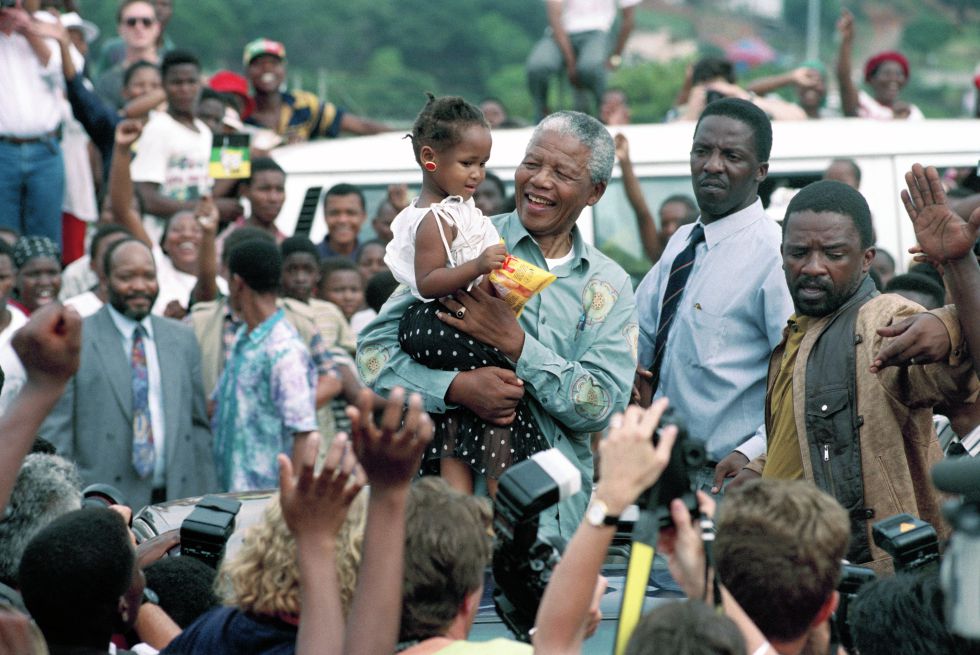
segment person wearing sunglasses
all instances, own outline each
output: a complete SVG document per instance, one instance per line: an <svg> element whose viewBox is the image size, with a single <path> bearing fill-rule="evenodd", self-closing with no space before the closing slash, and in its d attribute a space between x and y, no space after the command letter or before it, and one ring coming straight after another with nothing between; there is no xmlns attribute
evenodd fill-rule
<svg viewBox="0 0 980 655"><path fill-rule="evenodd" d="M161 28L154 4L148 0L122 0L117 16L117 29L125 47L125 54L120 62L105 70L97 79L95 85L96 93L114 110L120 109L125 103L123 96L123 80L126 69L136 62L145 61L158 65L160 59L157 44Z"/></svg>

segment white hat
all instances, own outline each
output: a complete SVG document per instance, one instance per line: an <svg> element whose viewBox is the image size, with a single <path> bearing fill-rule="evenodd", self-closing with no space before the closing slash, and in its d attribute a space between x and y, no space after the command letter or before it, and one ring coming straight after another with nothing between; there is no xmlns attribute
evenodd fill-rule
<svg viewBox="0 0 980 655"><path fill-rule="evenodd" d="M68 29L79 29L83 35L86 43L91 43L99 37L100 31L98 27L93 23L84 19L76 12L70 12L61 14L60 18L62 25Z"/></svg>

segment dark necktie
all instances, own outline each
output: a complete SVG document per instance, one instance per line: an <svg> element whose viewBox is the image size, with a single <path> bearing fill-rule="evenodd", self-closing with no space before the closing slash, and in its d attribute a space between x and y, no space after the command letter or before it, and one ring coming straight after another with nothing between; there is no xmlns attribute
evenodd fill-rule
<svg viewBox="0 0 980 655"><path fill-rule="evenodd" d="M137 325L134 335L131 353L132 381L133 437L133 465L139 477L145 478L153 472L155 465L155 453L148 394L148 373L144 337L147 333L142 325Z"/></svg>
<svg viewBox="0 0 980 655"><path fill-rule="evenodd" d="M687 281L693 268L697 246L705 239L703 228L701 224L695 224L686 247L676 257L671 266L668 282L663 298L657 330L655 344L655 353L653 363L649 369L653 375L650 381L655 395L659 384L661 366L670 329Z"/></svg>

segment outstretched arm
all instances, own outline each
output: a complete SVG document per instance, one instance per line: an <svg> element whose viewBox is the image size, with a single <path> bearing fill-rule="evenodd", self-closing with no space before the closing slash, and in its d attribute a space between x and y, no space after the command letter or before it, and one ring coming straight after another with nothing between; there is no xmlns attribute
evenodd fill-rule
<svg viewBox="0 0 980 655"><path fill-rule="evenodd" d="M961 326L974 363L974 368L980 376L980 267L972 249L980 236L980 208L975 209L967 221L956 214L947 203L939 175L934 167L924 168L916 163L905 176L907 190L902 190L902 200L915 230L918 246L912 250L942 265L953 302L957 308Z"/></svg>
<svg viewBox="0 0 980 655"><path fill-rule="evenodd" d="M816 69L805 67L799 67L793 70L782 73L753 80L746 85L746 90L759 95L764 95L790 85L801 87L809 87L818 85L821 81L820 73Z"/></svg>
<svg viewBox="0 0 980 655"><path fill-rule="evenodd" d="M109 189L112 219L118 224L126 228L138 239L152 249L153 243L143 226L140 215L133 208L134 191L130 168L130 149L141 133L142 127L137 120L125 120L116 125L114 154L110 170Z"/></svg>
<svg viewBox="0 0 980 655"><path fill-rule="evenodd" d="M624 134L617 134L614 138L616 155L619 160L623 183L627 198L634 212L644 250L651 262L657 262L664 248L652 214L644 196L629 155L629 143Z"/></svg>
<svg viewBox="0 0 980 655"><path fill-rule="evenodd" d="M26 371L27 381L7 412L0 419L0 490L0 506L6 506L22 462L29 451L42 422L61 397L67 383L78 369L81 346L81 318L75 310L54 303L35 311L26 325L14 334L12 344Z"/></svg>
<svg viewBox="0 0 980 655"><path fill-rule="evenodd" d="M313 473L319 442L318 434L308 440L292 459L279 454L280 478L280 502L284 519L296 542L300 582L300 601L303 610L296 641L296 652L300 655L316 653L340 653L343 641L344 627L336 565L336 540L351 503L364 484L363 474L344 434L338 434L332 443L319 475Z"/></svg>
<svg viewBox="0 0 980 655"><path fill-rule="evenodd" d="M405 411L405 391L397 387L388 399L379 426L372 419L373 394L368 390L362 390L357 407L350 406L347 411L352 423L352 441L354 450L362 464L371 487L358 581L348 621L344 651L346 655L368 655L394 652L400 623L405 539L405 518L409 487L420 465L422 455L432 436L433 422L422 409L421 396L413 394Z"/></svg>
<svg viewBox="0 0 980 655"><path fill-rule="evenodd" d="M340 127L342 131L359 135L372 135L391 131L392 128L382 123L363 117L348 113L344 113L341 119Z"/></svg>
<svg viewBox="0 0 980 655"><path fill-rule="evenodd" d="M836 68L841 97L842 107L844 116L851 117L858 117L858 91L851 76L854 29L854 17L848 10L844 9L837 23L837 29L840 39L840 44Z"/></svg>

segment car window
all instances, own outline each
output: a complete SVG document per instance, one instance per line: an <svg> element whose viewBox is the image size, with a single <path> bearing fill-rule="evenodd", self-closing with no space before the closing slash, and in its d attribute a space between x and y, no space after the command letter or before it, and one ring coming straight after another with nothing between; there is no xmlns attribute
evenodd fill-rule
<svg viewBox="0 0 980 655"><path fill-rule="evenodd" d="M635 215L629 203L621 179L613 179L609 184L603 196L593 209L594 234L595 244L602 252L613 259L631 275L636 286L652 265L644 252ZM677 194L692 196L691 185L689 176L640 178L641 185L645 199L659 226L658 208L667 197Z"/></svg>

